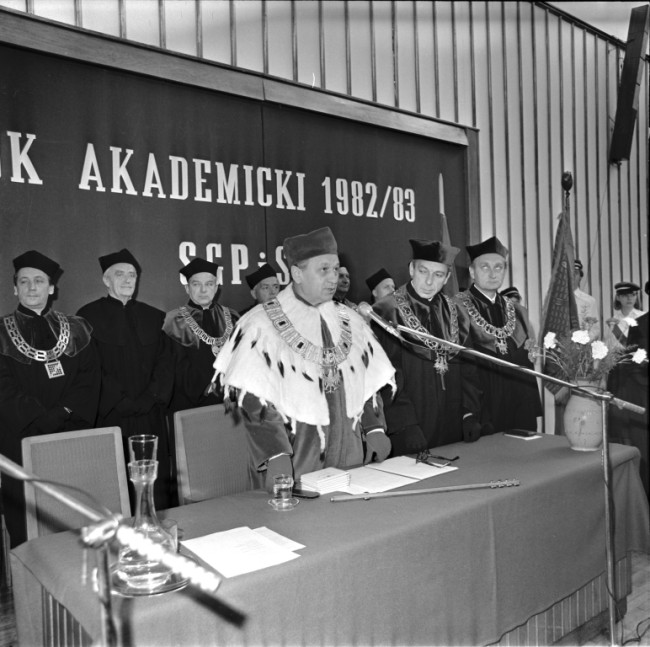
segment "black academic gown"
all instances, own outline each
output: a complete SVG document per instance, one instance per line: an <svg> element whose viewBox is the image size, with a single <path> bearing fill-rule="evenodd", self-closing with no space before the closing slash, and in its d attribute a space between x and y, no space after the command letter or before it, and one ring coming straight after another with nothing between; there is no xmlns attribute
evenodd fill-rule
<svg viewBox="0 0 650 647"><path fill-rule="evenodd" d="M180 313L180 308L166 314L163 329L172 342L172 349L174 357L175 379L174 388L170 408L171 412L222 403L224 395L220 392L206 392L213 378L215 355L211 346L199 339L191 330ZM211 337L222 338L226 333L225 307L213 301L210 307L204 309L190 300L186 308L198 325ZM231 308L227 308L234 325L239 318L239 314Z"/></svg>
<svg viewBox="0 0 650 647"><path fill-rule="evenodd" d="M463 440L462 420L465 414L472 414L479 418L480 388L475 366L459 361L457 354L449 359L447 372L442 377L435 369L436 353L416 338L405 334L415 345L400 342L396 337L377 327L373 327L383 347L396 370L397 391L392 399L388 390L382 392L387 429L393 448L392 455L409 454ZM443 339L453 340L451 329L451 310L448 303L440 292L429 301L418 296L409 282L405 287L408 305L426 332ZM394 324L408 325L397 306L395 295L388 295L372 306L380 316ZM458 343L471 347L469 336L469 318L464 308L456 306L458 326Z"/></svg>
<svg viewBox="0 0 650 647"><path fill-rule="evenodd" d="M165 412L171 396L174 376L172 352L169 339L162 330L165 314L156 308L131 299L125 304L109 295L81 307L79 312L93 327L93 340L100 356L102 379L97 427L120 426L124 442L125 458L128 463L128 436L150 433L158 437L158 476L154 486L154 501L158 509L166 508L175 501L175 486L173 479L169 440Z"/></svg>
<svg viewBox="0 0 650 647"><path fill-rule="evenodd" d="M488 430L493 433L514 428L537 431L537 417L543 415L537 382L535 378L481 359L466 356L462 359L477 366L483 397L481 405L481 419L483 424L487 424L482 433ZM529 357L526 341L532 340L526 309L515 304L516 323L512 335L507 338L507 352L503 354L497 350L495 336L487 332L472 319L471 324L471 335L474 349L483 353L533 370L534 366ZM507 323L505 298L497 294L494 304L473 285L468 291L460 294L468 295L481 317L499 329ZM461 304L458 294L455 298Z"/></svg>
<svg viewBox="0 0 650 647"><path fill-rule="evenodd" d="M17 350L8 333L4 318L0 319L0 452L14 462L22 464L21 442L24 437L93 427L96 417L100 385L100 368L96 350L90 342L90 326L79 317L67 316L70 326L70 339L63 353L59 358L64 374L59 377L49 378L44 363L26 357ZM60 325L56 314L48 307L41 315L20 306L13 314L20 332L28 345L40 350L50 350L56 345L60 331ZM24 492L23 483L3 474L2 479L2 500L11 546L15 547L26 539Z"/></svg>
<svg viewBox="0 0 650 647"><path fill-rule="evenodd" d="M614 396L641 406L645 408L645 413L641 415L615 406L608 407L608 432L611 441L635 446L639 449L641 456L639 465L641 478L646 494L650 498L649 436L649 396L649 363L639 364L627 362L618 365L609 373L607 384L607 388ZM635 347L649 351L649 324L648 313L645 313L636 319L637 325L629 329L627 341L628 347Z"/></svg>

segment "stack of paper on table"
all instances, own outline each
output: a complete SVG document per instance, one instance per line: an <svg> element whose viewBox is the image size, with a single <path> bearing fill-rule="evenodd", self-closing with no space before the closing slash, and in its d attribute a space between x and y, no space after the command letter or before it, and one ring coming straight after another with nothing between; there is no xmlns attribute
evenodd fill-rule
<svg viewBox="0 0 650 647"><path fill-rule="evenodd" d="M227 531L219 532L180 542L183 549L189 551L225 577L229 577L258 570L295 559L300 556L293 551L304 548L304 545L295 542L265 527L261 527L253 530L248 527L239 527Z"/></svg>
<svg viewBox="0 0 650 647"><path fill-rule="evenodd" d="M350 473L340 469L332 467L328 467L320 470L304 474L300 478L300 486L306 490L315 491L321 494L324 494L336 491L343 491L350 483Z"/></svg>

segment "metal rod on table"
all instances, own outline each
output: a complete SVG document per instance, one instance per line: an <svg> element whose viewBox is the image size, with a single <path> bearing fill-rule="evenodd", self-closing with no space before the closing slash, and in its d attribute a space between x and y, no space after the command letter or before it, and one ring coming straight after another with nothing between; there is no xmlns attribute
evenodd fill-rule
<svg viewBox="0 0 650 647"><path fill-rule="evenodd" d="M364 500L425 494L477 489L495 489L507 487L517 486L521 483L516 479L492 481L487 483L468 484L415 490L407 490L372 493L336 495L330 498L331 502L338 502L358 500Z"/></svg>

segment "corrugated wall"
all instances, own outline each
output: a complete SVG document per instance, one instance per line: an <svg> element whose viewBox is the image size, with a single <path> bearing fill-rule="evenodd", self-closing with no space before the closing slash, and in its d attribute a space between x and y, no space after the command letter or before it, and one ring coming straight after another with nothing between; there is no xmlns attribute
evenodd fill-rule
<svg viewBox="0 0 650 647"><path fill-rule="evenodd" d="M612 285L622 279L644 283L648 278L648 59L644 59L638 118L630 160L615 166L608 163L608 151L615 117L618 87L625 51L624 43L575 22L541 2L476 2L292 0L0 0L0 5L58 21L346 95L405 111L470 127L478 130L479 152L481 239L495 234L512 250L509 281L522 291L537 330L550 271L550 259L557 216L564 202L560 181L563 170L571 171L575 180L570 203L577 254L586 266L585 288L599 300L605 319L611 314Z"/></svg>

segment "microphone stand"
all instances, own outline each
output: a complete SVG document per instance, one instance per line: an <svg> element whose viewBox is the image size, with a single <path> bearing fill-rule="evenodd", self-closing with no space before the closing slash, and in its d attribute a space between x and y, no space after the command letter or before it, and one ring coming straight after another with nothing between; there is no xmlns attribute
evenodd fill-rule
<svg viewBox="0 0 650 647"><path fill-rule="evenodd" d="M114 541L121 547L127 547L154 561L162 563L217 602L217 611L226 619L237 626L241 626L245 620L245 615L216 598L216 591L221 582L220 576L215 572L204 568L195 562L156 543L143 534L128 526L123 524L120 515L104 515L65 492L62 486L43 481L0 453L0 471L16 479L26 481L71 509L83 515L95 524L81 529L81 541L87 547L92 547L98 551L97 561L98 567L98 594L101 608L102 624L102 644L107 647L118 647L119 641L112 611L108 547Z"/></svg>
<svg viewBox="0 0 650 647"><path fill-rule="evenodd" d="M602 453L603 476L605 488L605 531L607 582L608 594L608 608L610 639L610 645L616 645L615 636L616 613L615 604L616 603L614 549L613 545L614 535L613 500L611 489L611 468L608 444L607 415L607 408L609 404L614 404L621 409L626 409L640 415L645 414L645 409L639 405L614 397L610 392L594 393L578 385L539 372L481 352L434 336L430 334L419 332L399 324L394 325L375 314L373 319L394 336L396 330L403 332L420 339L429 339L444 346L507 368L568 388L572 391L576 391L589 398L600 401L603 433Z"/></svg>

